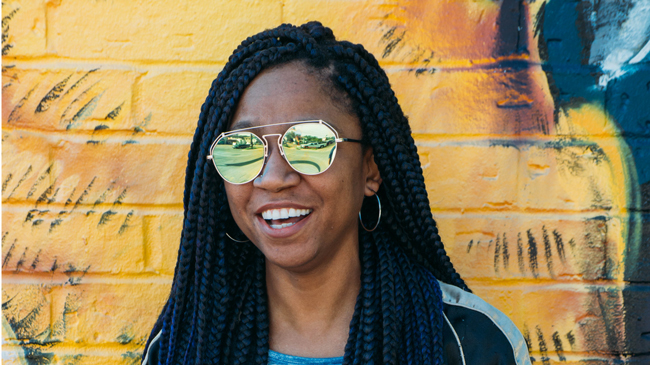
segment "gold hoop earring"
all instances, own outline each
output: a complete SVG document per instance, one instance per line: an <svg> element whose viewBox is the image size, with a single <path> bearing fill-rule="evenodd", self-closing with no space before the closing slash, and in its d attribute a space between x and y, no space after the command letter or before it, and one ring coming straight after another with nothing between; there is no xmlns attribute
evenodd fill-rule
<svg viewBox="0 0 650 365"><path fill-rule="evenodd" d="M250 242L250 240L249 239L245 240L239 240L235 239L232 237L226 232L225 235L231 240L238 243L243 243Z"/></svg>
<svg viewBox="0 0 650 365"><path fill-rule="evenodd" d="M376 193L373 195L376 197L378 206L378 218L376 223L372 229L368 229L363 223L362 215L360 210L359 215L359 220L361 225L363 229L369 232L371 232L375 230L378 226L380 222L381 218L381 211L382 213L380 199Z"/></svg>

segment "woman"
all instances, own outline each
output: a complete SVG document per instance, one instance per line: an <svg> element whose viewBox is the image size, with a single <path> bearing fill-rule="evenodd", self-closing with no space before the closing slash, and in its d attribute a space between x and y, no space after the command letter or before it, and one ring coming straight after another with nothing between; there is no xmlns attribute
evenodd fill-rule
<svg viewBox="0 0 650 365"><path fill-rule="evenodd" d="M185 219L171 295L153 329L143 357L146 364L201 364L205 363L260 364L442 364L502 364L530 362L522 336L505 316L470 293L446 254L431 215L420 164L408 123L378 62L362 46L335 40L331 30L314 21L299 27L284 25L248 38L237 48L212 86L201 112L188 161L184 199Z"/></svg>

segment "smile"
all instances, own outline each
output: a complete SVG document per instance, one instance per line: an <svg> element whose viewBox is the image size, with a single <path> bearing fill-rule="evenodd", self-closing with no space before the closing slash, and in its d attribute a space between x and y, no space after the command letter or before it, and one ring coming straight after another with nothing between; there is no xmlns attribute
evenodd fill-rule
<svg viewBox="0 0 650 365"><path fill-rule="evenodd" d="M268 223L271 228L276 229L280 229L292 226L303 219L313 211L310 209L305 209L283 208L280 209L270 209L262 212L262 218Z"/></svg>

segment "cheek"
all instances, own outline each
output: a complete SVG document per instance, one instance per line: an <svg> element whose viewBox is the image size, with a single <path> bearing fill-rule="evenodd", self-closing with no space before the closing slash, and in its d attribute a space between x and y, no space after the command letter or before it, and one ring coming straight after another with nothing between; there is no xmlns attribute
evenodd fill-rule
<svg viewBox="0 0 650 365"><path fill-rule="evenodd" d="M231 213L238 225L240 225L241 216L246 216L244 214L248 200L248 196L247 191L248 190L246 186L238 185L233 185L226 183L225 186L226 194Z"/></svg>

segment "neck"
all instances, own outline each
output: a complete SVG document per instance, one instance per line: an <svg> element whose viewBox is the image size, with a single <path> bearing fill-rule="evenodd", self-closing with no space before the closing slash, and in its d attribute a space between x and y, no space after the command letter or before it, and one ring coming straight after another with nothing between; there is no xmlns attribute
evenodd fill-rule
<svg viewBox="0 0 650 365"><path fill-rule="evenodd" d="M297 272L281 268L267 263L266 268L267 273L266 278L269 303L270 341L270 348L276 351L297 356L314 357L329 357L342 356L349 331L349 324L353 316L356 299L360 289L360 265L358 253L358 243L344 247L329 261L310 270Z"/></svg>

